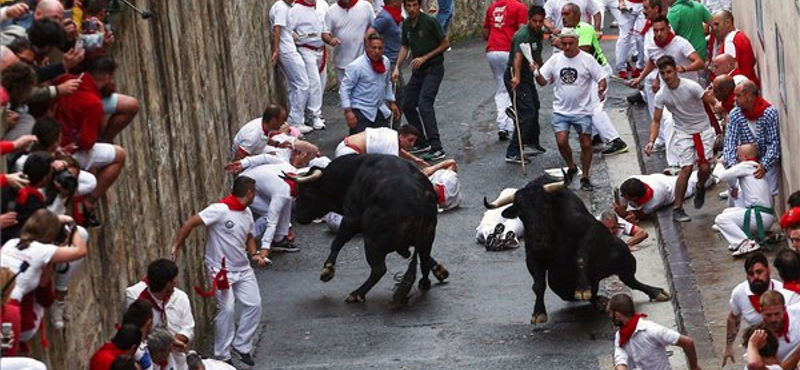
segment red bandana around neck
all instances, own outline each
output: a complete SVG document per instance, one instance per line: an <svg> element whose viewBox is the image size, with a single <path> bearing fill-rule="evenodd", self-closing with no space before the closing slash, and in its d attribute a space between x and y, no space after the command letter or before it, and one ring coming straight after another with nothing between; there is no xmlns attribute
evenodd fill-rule
<svg viewBox="0 0 800 370"><path fill-rule="evenodd" d="M634 333L636 328L638 324L639 319L643 317L647 317L648 315L639 313L634 313L633 317L626 323L620 328L619 333L620 336L619 341L619 346L622 347L629 341Z"/></svg>
<svg viewBox="0 0 800 370"><path fill-rule="evenodd" d="M788 335L789 333L789 328L790 320L787 312L784 312L783 319L783 323L781 327L778 331L775 332L775 335L780 338L782 337L786 342L786 343L790 343L790 340Z"/></svg>
<svg viewBox="0 0 800 370"><path fill-rule="evenodd" d="M384 6L383 9L389 14L390 14L396 23L399 24L403 21L401 9L399 8L392 7L388 6Z"/></svg>
<svg viewBox="0 0 800 370"><path fill-rule="evenodd" d="M156 302L155 298L151 293L148 285L140 294L138 298L139 299L147 300L153 305L153 309L159 313L161 320L161 325L166 327L167 323L166 305L170 298L171 294L165 296L162 301L162 305L160 305ZM146 279L144 283L147 283Z"/></svg>
<svg viewBox="0 0 800 370"><path fill-rule="evenodd" d="M34 196L41 202L45 201L44 195L40 192L38 188L30 186L25 186L19 190L16 199L16 203L21 205L26 204L30 196Z"/></svg>
<svg viewBox="0 0 800 370"><path fill-rule="evenodd" d="M800 281L792 281L790 282L784 282L783 286L785 290L786 289L798 294L800 294Z"/></svg>
<svg viewBox="0 0 800 370"><path fill-rule="evenodd" d="M371 58L367 57L369 61L374 72L378 74L384 74L386 71L386 67L383 58L379 59L379 61L373 61Z"/></svg>
<svg viewBox="0 0 800 370"><path fill-rule="evenodd" d="M351 0L348 4L342 5L341 1L336 3L341 7L346 10L348 10L354 6L359 1L357 0Z"/></svg>
<svg viewBox="0 0 800 370"><path fill-rule="evenodd" d="M730 112L735 106L735 94L731 93L730 93L726 99L721 103L724 109L728 112Z"/></svg>
<svg viewBox="0 0 800 370"><path fill-rule="evenodd" d="M643 184L646 193L639 198L635 200L634 199L634 203L638 206L641 206L648 202L653 198L654 194L654 190L648 185L644 183Z"/></svg>
<svg viewBox="0 0 800 370"><path fill-rule="evenodd" d="M437 196L437 203L438 205L442 205L445 203L446 199L446 195L445 188L443 185L439 184L434 184L434 188L436 192Z"/></svg>
<svg viewBox="0 0 800 370"><path fill-rule="evenodd" d="M313 8L315 8L316 5L314 4L312 4L304 0L295 0L295 4L299 4L305 6Z"/></svg>
<svg viewBox="0 0 800 370"><path fill-rule="evenodd" d="M230 210L235 211L244 211L247 207L240 202L234 195L230 195L220 200L219 203L222 203L227 205Z"/></svg>
<svg viewBox="0 0 800 370"><path fill-rule="evenodd" d="M642 36L646 35L649 30L652 26L652 21L649 19L647 19L640 33Z"/></svg>
<svg viewBox="0 0 800 370"><path fill-rule="evenodd" d="M756 311L756 312L761 313L762 311L760 303L761 294L752 294L748 296L751 304ZM773 284L770 280L770 283L769 290L773 290Z"/></svg>
<svg viewBox="0 0 800 370"><path fill-rule="evenodd" d="M296 175L295 173L288 173L286 174L290 176L288 178L284 178L285 183L290 187L290 194L293 198L297 198L299 194L298 185L297 186L297 181L293 179Z"/></svg>
<svg viewBox="0 0 800 370"><path fill-rule="evenodd" d="M756 100L752 109L748 111L742 109L742 113L747 120L752 121L756 121L764 114L765 110L771 106L766 100L759 96Z"/></svg>
<svg viewBox="0 0 800 370"><path fill-rule="evenodd" d="M666 39L663 43L658 41L654 36L654 41L657 46L663 49L664 48L670 44L675 37L675 36L674 32L670 31Z"/></svg>

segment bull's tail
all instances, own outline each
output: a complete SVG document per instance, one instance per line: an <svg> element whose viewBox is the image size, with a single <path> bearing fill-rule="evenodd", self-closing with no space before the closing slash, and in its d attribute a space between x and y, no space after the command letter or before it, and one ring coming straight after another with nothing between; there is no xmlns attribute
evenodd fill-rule
<svg viewBox="0 0 800 370"><path fill-rule="evenodd" d="M394 302L403 304L407 303L410 292L416 279L416 275L418 254L415 247L415 249L409 263L408 268L403 277L396 287L393 298Z"/></svg>

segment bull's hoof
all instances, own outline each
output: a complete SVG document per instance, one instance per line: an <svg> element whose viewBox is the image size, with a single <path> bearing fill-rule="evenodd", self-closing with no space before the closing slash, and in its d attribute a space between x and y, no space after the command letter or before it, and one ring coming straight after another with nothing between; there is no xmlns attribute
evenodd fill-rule
<svg viewBox="0 0 800 370"><path fill-rule="evenodd" d="M334 265L329 263L325 265L321 272L320 278L323 282L327 282L333 279L333 278L335 274L335 269Z"/></svg>
<svg viewBox="0 0 800 370"><path fill-rule="evenodd" d="M348 303L361 303L365 302L365 297L361 296L358 296L353 294L349 294L346 298L345 302Z"/></svg>
<svg viewBox="0 0 800 370"><path fill-rule="evenodd" d="M583 301L590 301L592 297L592 294L590 290L576 290L574 295L574 299L576 300Z"/></svg>
<svg viewBox="0 0 800 370"><path fill-rule="evenodd" d="M671 295L667 292L662 289L656 296L651 298L651 301L655 301L660 302L668 301L671 299Z"/></svg>
<svg viewBox="0 0 800 370"><path fill-rule="evenodd" d="M431 286L431 282L429 279L425 278L423 279L421 279L418 284L419 289L423 291L427 291L429 290Z"/></svg>
<svg viewBox="0 0 800 370"><path fill-rule="evenodd" d="M433 269L433 273L437 280L441 282L445 280L449 277L449 273L447 269L441 264L437 264Z"/></svg>
<svg viewBox="0 0 800 370"><path fill-rule="evenodd" d="M531 320L530 319L531 324L543 324L547 322L548 321L548 317L546 313L541 313L543 314L536 314L532 315Z"/></svg>

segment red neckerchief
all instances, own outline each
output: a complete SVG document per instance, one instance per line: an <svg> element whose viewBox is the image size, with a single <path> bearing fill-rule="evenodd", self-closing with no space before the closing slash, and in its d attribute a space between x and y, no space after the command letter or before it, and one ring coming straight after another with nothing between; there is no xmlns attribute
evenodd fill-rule
<svg viewBox="0 0 800 370"><path fill-rule="evenodd" d="M354 6L358 1L359 0L351 0L348 4L344 5L341 4L341 2L337 2L337 4L341 7L346 10L348 10Z"/></svg>
<svg viewBox="0 0 800 370"><path fill-rule="evenodd" d="M752 294L748 296L751 304L756 311L756 312L761 313L762 311L760 303L761 294ZM769 290L773 290L773 284L771 280Z"/></svg>
<svg viewBox="0 0 800 370"><path fill-rule="evenodd" d="M637 206L641 206L648 202L653 198L654 194L654 190L648 185L644 183L643 184L644 188L645 186L645 194L643 195L639 198L633 201Z"/></svg>
<svg viewBox="0 0 800 370"><path fill-rule="evenodd" d="M800 294L800 281L793 281L789 282L784 282L783 287L788 290L789 290L798 294Z"/></svg>
<svg viewBox="0 0 800 370"><path fill-rule="evenodd" d="M634 313L632 318L620 328L619 333L620 336L619 341L619 346L622 347L629 341L634 333L636 328L638 324L639 319L643 317L647 317L647 314Z"/></svg>
<svg viewBox="0 0 800 370"><path fill-rule="evenodd" d="M652 21L649 19L647 19L640 33L642 36L646 35L649 30L652 26Z"/></svg>
<svg viewBox="0 0 800 370"><path fill-rule="evenodd" d="M149 289L149 284L147 286L140 294L138 299L143 299L149 301L153 305L153 309L157 311L160 315L162 325L165 327L167 326L166 305L170 298L171 294L166 295L162 301L164 303L160 306L156 301L154 297L151 293ZM142 281L148 284L146 280Z"/></svg>
<svg viewBox="0 0 800 370"><path fill-rule="evenodd" d="M654 41L656 45L662 49L666 47L671 43L675 36L674 32L670 31L666 39L663 43L658 41L654 36Z"/></svg>
<svg viewBox="0 0 800 370"><path fill-rule="evenodd" d="M742 113L747 120L752 121L757 121L763 114L765 110L771 106L769 102L768 102L760 96L757 97L755 102L753 108L748 111L742 109Z"/></svg>
<svg viewBox="0 0 800 370"><path fill-rule="evenodd" d="M735 106L735 94L731 93L730 93L726 99L721 103L723 108L728 112L730 112Z"/></svg>
<svg viewBox="0 0 800 370"><path fill-rule="evenodd" d="M782 229L786 229L789 228L800 221L800 208L796 207L791 209L781 216L779 223Z"/></svg>
<svg viewBox="0 0 800 370"><path fill-rule="evenodd" d="M399 24L403 21L401 9L399 8L392 7L388 6L384 6L383 9L389 14L390 14L396 23Z"/></svg>
<svg viewBox="0 0 800 370"><path fill-rule="evenodd" d="M230 195L220 200L219 203L221 203L226 204L231 211L244 211L247 207L240 202L234 195Z"/></svg>
<svg viewBox="0 0 800 370"><path fill-rule="evenodd" d="M744 162L745 161L748 161L759 162L759 159L754 157L748 157L750 158L745 158Z"/></svg>
<svg viewBox="0 0 800 370"><path fill-rule="evenodd" d="M297 182L293 179L296 174L292 173L287 173L288 177L283 179L288 185L290 188L290 195L294 198L295 198L299 195Z"/></svg>
<svg viewBox="0 0 800 370"><path fill-rule="evenodd" d="M299 4L305 6L313 8L315 8L315 4L312 4L307 2L303 0L295 0L295 4Z"/></svg>
<svg viewBox="0 0 800 370"><path fill-rule="evenodd" d="M26 204L30 196L35 196L39 201L44 202L45 198L38 188L30 186L25 186L19 190L16 199L16 204Z"/></svg>
<svg viewBox="0 0 800 370"><path fill-rule="evenodd" d="M434 184L434 186L437 196L437 203L438 205L442 205L444 204L446 199L445 194L445 188L443 185L439 184Z"/></svg>
<svg viewBox="0 0 800 370"><path fill-rule="evenodd" d="M378 74L384 74L386 71L385 62L384 64L383 58L380 58L379 61L373 61L371 58L367 57L369 61L374 72Z"/></svg>
<svg viewBox="0 0 800 370"><path fill-rule="evenodd" d="M784 312L783 319L783 323L781 327L778 331L775 332L775 334L778 338L783 337L786 342L786 343L790 343L790 340L788 335L789 331L789 316L787 312Z"/></svg>

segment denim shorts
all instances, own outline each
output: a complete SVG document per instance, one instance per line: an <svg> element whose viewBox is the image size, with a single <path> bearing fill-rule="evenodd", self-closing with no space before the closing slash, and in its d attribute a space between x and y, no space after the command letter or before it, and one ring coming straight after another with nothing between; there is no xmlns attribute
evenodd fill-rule
<svg viewBox="0 0 800 370"><path fill-rule="evenodd" d="M592 122L592 115L574 115L568 116L557 113L553 113L551 119L551 125L555 133L556 132L569 131L570 126L574 127L578 134L586 133L587 134L591 134Z"/></svg>

